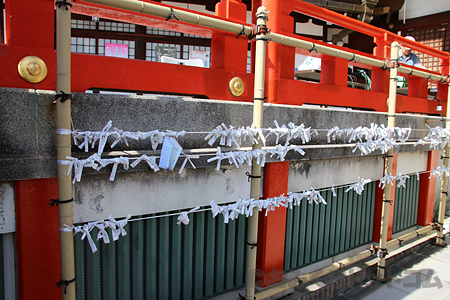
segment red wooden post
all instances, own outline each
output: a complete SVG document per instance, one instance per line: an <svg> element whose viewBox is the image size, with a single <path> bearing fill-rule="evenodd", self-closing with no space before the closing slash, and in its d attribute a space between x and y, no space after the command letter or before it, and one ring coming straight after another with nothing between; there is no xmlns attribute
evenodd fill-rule
<svg viewBox="0 0 450 300"><path fill-rule="evenodd" d="M267 63L266 61L267 72L266 81L268 102L273 103L282 103L286 99L281 99L280 95L282 88L282 78L293 79L295 70L295 48L275 43L268 43L267 54ZM268 27L272 32L281 34L288 33L292 33L294 25L294 19L289 15L292 11L292 1L283 1L269 0L262 3L270 12L269 16Z"/></svg>
<svg viewBox="0 0 450 300"><path fill-rule="evenodd" d="M15 200L17 236L18 285L19 295L19 299L40 299L44 300L49 299L61 299L61 289L56 287L55 283L60 280L60 253L58 219L58 208L49 206L50 198L57 198L57 178L51 178L49 179L38 179L15 181Z"/></svg>
<svg viewBox="0 0 450 300"><path fill-rule="evenodd" d="M257 258L257 284L264 287L282 281L283 277L284 254L285 242L286 220L286 208L282 207L278 207L274 211L270 211L266 217L264 211L259 214L258 237L259 250ZM267 163L264 168L263 185L263 197L267 198L279 196L288 192L288 184L289 162Z"/></svg>
<svg viewBox="0 0 450 300"><path fill-rule="evenodd" d="M234 36L229 34L214 32L211 41L211 67L215 69L219 69L242 72L246 73L247 63L247 57L248 41L245 36L237 38ZM247 9L246 5L239 0L223 0L216 4L215 12L216 16L222 17L245 24L246 22L246 15Z"/></svg>
<svg viewBox="0 0 450 300"><path fill-rule="evenodd" d="M383 201L383 189L378 187L380 181L377 181L377 186L375 196L374 220L373 227L373 233L372 237L373 241L378 242L380 241L381 220ZM388 233L387 240L390 240L392 237L393 225L394 213L395 201L396 183L395 179L391 188L390 198L385 200L392 200L389 212ZM392 168L392 175L397 174L398 153L394 153Z"/></svg>
<svg viewBox="0 0 450 300"><path fill-rule="evenodd" d="M344 59L324 55L322 58L321 67L321 77L320 82L326 84L336 85L340 86L347 87L348 78L348 61Z"/></svg>

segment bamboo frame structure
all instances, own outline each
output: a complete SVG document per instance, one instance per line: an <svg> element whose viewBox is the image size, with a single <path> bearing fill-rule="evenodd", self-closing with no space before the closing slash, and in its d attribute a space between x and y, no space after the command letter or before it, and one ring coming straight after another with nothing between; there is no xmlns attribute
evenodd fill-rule
<svg viewBox="0 0 450 300"><path fill-rule="evenodd" d="M435 244L439 246L443 246L447 245L443 242L444 236L442 228L439 226L443 226L444 221L445 217L446 204L448 196L448 186L449 180L448 176L443 176L441 183L441 189L439 209L438 224L439 228L436 239ZM443 165L448 166L450 162L450 148L447 144L444 150L444 155ZM447 108L446 117L445 128L450 128L450 108L449 101L447 101ZM449 86L447 99L450 100L450 83Z"/></svg>
<svg viewBox="0 0 450 300"><path fill-rule="evenodd" d="M56 101L57 143L57 150L58 196L58 201L66 201L66 203L58 203L59 213L61 272L62 300L76 300L75 289L74 243L72 230L62 230L73 225L73 215L72 198L73 200L71 174L68 174L68 166L66 156L71 156L71 136L70 132L71 118L71 98L59 101ZM70 0L68 0L66 5L59 5L56 9L56 86L57 94L62 93L71 95L71 11Z"/></svg>
<svg viewBox="0 0 450 300"><path fill-rule="evenodd" d="M261 33L256 38L255 70L254 89L253 122L255 128L263 128L264 93L265 72L266 46L267 41L265 33ZM258 224L258 220L259 212L257 207L255 207L249 219L247 251L247 263L246 286L245 298L248 300L254 300L255 278L256 270L257 248ZM261 167L253 157L251 177L251 198L256 199L260 199L261 175ZM256 14L257 18L257 28L266 28L267 15L268 13L265 7L259 7ZM262 142L258 140L258 143L253 145L253 150L262 148Z"/></svg>
<svg viewBox="0 0 450 300"><path fill-rule="evenodd" d="M391 195L392 186L388 184L384 189L380 231L380 236L379 251L378 253L380 258L378 266L377 275L378 280L382 281L386 281L385 262L385 257L387 253L386 245L387 239L390 207L394 199L390 199ZM399 46L398 42L393 42L391 46L391 57L390 59L392 66L390 70L389 95L387 104L388 106L388 127L395 128L395 122L396 101L397 85L397 79ZM385 157L385 175L390 174L393 176L396 174L392 174L392 169L394 157L394 153L393 149L389 149Z"/></svg>

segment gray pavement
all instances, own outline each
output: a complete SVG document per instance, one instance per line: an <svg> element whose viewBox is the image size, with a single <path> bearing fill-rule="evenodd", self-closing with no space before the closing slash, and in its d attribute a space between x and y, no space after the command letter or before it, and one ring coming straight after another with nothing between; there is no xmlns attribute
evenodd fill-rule
<svg viewBox="0 0 450 300"><path fill-rule="evenodd" d="M444 242L448 245L444 247L435 246L431 244L391 266L387 268L388 280L385 284L374 280L365 283L333 299L334 300L346 300L350 299L355 300L410 300L414 299L441 300L450 300L450 238L448 235ZM445 223L448 230L448 218Z"/></svg>

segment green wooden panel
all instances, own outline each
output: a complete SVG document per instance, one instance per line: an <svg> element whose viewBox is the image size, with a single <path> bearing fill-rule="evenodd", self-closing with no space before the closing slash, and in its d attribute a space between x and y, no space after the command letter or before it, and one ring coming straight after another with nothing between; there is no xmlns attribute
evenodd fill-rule
<svg viewBox="0 0 450 300"><path fill-rule="evenodd" d="M246 241L246 235L247 229L246 222L245 218L241 217L234 221L236 224L236 245L235 249L236 253L235 270L235 286L242 286L245 282L245 276L246 268L245 263L244 265L247 250Z"/></svg>
<svg viewBox="0 0 450 300"><path fill-rule="evenodd" d="M180 284L182 276L182 259L181 261L182 253L182 228L176 224L177 220L177 217L171 216L169 219L170 233L171 231L170 239L171 237L170 246L170 279L170 299L177 300L182 299Z"/></svg>
<svg viewBox="0 0 450 300"><path fill-rule="evenodd" d="M320 209L319 205L314 204L310 204L310 208L312 209L313 213L313 221L312 219L313 226L312 230L311 251L311 262L313 262L317 260L317 255L319 240L319 235Z"/></svg>
<svg viewBox="0 0 450 300"><path fill-rule="evenodd" d="M204 262L205 266L204 271L205 271L204 276L204 296L209 297L214 294L214 282L215 250L215 235L216 231L215 228L216 222L213 218L211 213L206 215L206 224L205 226L206 242Z"/></svg>
<svg viewBox="0 0 450 300"><path fill-rule="evenodd" d="M417 181L417 176L414 174L409 174L410 178L406 179L406 187L396 187L396 192L394 210L394 220L393 233L396 233L416 225L417 223L418 198L419 196L419 184Z"/></svg>
<svg viewBox="0 0 450 300"><path fill-rule="evenodd" d="M84 245L83 241L80 240L80 236L78 233L74 238L74 244L75 262L75 266L76 288L76 297L78 300L85 299L87 299L86 298L83 291L84 291L84 277L85 279L84 266L85 264L84 259L85 255L84 254Z"/></svg>
<svg viewBox="0 0 450 300"><path fill-rule="evenodd" d="M299 254L299 230L300 230L299 226L294 226L292 229L292 243L291 254L292 252L291 259L291 265L297 265L297 262ZM291 212L293 223L294 224L299 224L300 213L300 209L297 207Z"/></svg>
<svg viewBox="0 0 450 300"><path fill-rule="evenodd" d="M130 245L129 236L128 234L124 236L120 236L119 240L115 242L117 246L116 257L117 278L116 280L117 284L116 287L117 289L116 294L118 299L130 299Z"/></svg>
<svg viewBox="0 0 450 300"><path fill-rule="evenodd" d="M321 192L328 204L324 205L309 204L305 199L299 206L287 211L287 215L286 226L291 227L286 229L286 246L290 249L285 251L285 262L284 266L285 270L292 270L365 244L371 241L372 234L375 190L375 182L366 185L362 195L358 195L355 191L344 192L347 186L336 188L337 197L333 197L331 191L327 190ZM295 249L295 241L298 236L298 249ZM298 257L294 260L294 253ZM286 257L288 253L291 257Z"/></svg>
<svg viewBox="0 0 450 300"><path fill-rule="evenodd" d="M219 218L216 218L216 227L215 238L216 246L215 244L216 262L216 266L214 276L215 274L214 290L217 292L221 292L225 290L225 279L226 281L225 272L226 246L226 224L224 224L223 220L219 220Z"/></svg>
<svg viewBox="0 0 450 300"><path fill-rule="evenodd" d="M305 262L306 237L307 221L307 214L308 212L307 207L309 204L305 201L301 203L300 207L295 207L295 208L300 210L300 230L299 234L298 259L297 258L298 265L303 265ZM292 225L295 226L297 225Z"/></svg>
<svg viewBox="0 0 450 300"><path fill-rule="evenodd" d="M292 254L291 248L293 247L292 243L293 235L293 210L295 209L287 209L286 216L286 230L285 247L284 252L285 250L284 257L285 257L284 262L284 269L287 270L291 269L291 252Z"/></svg>
<svg viewBox="0 0 450 300"><path fill-rule="evenodd" d="M114 256L114 243L112 241L108 244L101 243L99 249L100 253L101 275L101 291L103 299L115 299L115 279Z"/></svg>
<svg viewBox="0 0 450 300"><path fill-rule="evenodd" d="M237 221L230 221L226 226L226 251L227 253L225 262L226 266L225 275L226 273L226 280L225 289L227 290L231 289L235 286L234 281L235 276L236 254L236 227ZM220 216L219 222L223 223L223 217Z"/></svg>
<svg viewBox="0 0 450 300"><path fill-rule="evenodd" d="M322 257L324 258L328 257L329 253L329 246L331 238L330 237L330 226L332 209L332 205L334 202L332 199L332 195L331 191L327 191L322 193L322 195L326 200L328 204L326 205L322 205L322 209L324 210L324 227L322 233L321 238L324 242L323 247Z"/></svg>
<svg viewBox="0 0 450 300"><path fill-rule="evenodd" d="M193 291L193 269L194 237L194 231L196 219L195 217L191 219L189 225L182 227L183 233L182 239L183 251L182 255L183 259L183 264L182 262L183 270L183 275L181 279L182 297L184 299L191 299Z"/></svg>
<svg viewBox="0 0 450 300"><path fill-rule="evenodd" d="M131 250L131 299L144 299L144 268L143 235L143 221L137 221L129 224L129 230Z"/></svg>
<svg viewBox="0 0 450 300"><path fill-rule="evenodd" d="M156 299L158 290L157 283L158 274L157 271L158 270L157 263L158 259L157 256L158 252L157 235L157 219L150 219L145 221L144 230L145 228L145 237L144 241L145 245L145 299ZM189 278L193 278L190 275Z"/></svg>
<svg viewBox="0 0 450 300"><path fill-rule="evenodd" d="M330 198L327 198L327 206L330 207L330 212L331 216L330 225L329 244L329 248L328 255L330 256L335 254L335 244L337 221L337 203L338 197L333 197L331 194Z"/></svg>
<svg viewBox="0 0 450 300"><path fill-rule="evenodd" d="M305 207L307 212L307 221L305 229L306 234L305 238L304 255L304 264L309 264L311 261L312 236L312 234L314 213L313 208L307 201L303 201L302 204L307 207Z"/></svg>
<svg viewBox="0 0 450 300"><path fill-rule="evenodd" d="M203 297L203 289L204 269L203 271L204 265L204 252L205 230L205 214L195 214L195 218L196 222L195 221L194 238L194 245L195 249L194 254L194 299L199 299Z"/></svg>
<svg viewBox="0 0 450 300"><path fill-rule="evenodd" d="M85 283L86 294L85 295L86 299L100 299L100 290L99 281L100 277L99 268L99 252L93 253L92 252L90 247L86 247L85 252L86 250L86 285ZM98 249L99 247L99 243L96 239L99 229L95 228L91 231L91 235Z"/></svg>
<svg viewBox="0 0 450 300"><path fill-rule="evenodd" d="M344 194L345 196L344 191L343 189L339 189L338 192L338 196L336 200L337 204L336 217L336 225L335 230L336 234L335 243L334 254L340 253L341 252L340 247L341 236L341 232L343 232L341 228L343 220L342 217L343 204Z"/></svg>

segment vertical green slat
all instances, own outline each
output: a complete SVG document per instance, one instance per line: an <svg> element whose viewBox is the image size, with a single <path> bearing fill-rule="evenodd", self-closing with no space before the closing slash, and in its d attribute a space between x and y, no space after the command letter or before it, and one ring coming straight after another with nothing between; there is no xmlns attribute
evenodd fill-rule
<svg viewBox="0 0 450 300"><path fill-rule="evenodd" d="M205 263L204 286L204 296L209 297L213 295L214 291L214 280L215 250L215 221L211 213L206 215L206 236L205 255L204 260L205 258Z"/></svg>
<svg viewBox="0 0 450 300"><path fill-rule="evenodd" d="M100 276L99 271L99 252L92 253L91 249L88 242L86 237L84 241L86 244L86 269L85 267L86 273L86 299L90 300L93 299L100 299L99 290L99 280ZM98 229L94 228L90 233L96 245L97 249L99 248L99 243L96 239L98 233Z"/></svg>
<svg viewBox="0 0 450 300"><path fill-rule="evenodd" d="M360 225L361 229L360 234L359 245L366 244L364 243L368 242L367 237L366 216L366 211L368 203L366 202L370 201L368 198L370 194L370 186L367 186L363 195L361 198L361 205L360 216L361 214Z"/></svg>
<svg viewBox="0 0 450 300"><path fill-rule="evenodd" d="M226 230L226 272L225 270L226 278L226 282L225 287L227 290L234 287L234 276L236 260L235 250L236 246L236 227L237 221L231 221L225 226ZM218 221L223 223L223 216Z"/></svg>
<svg viewBox="0 0 450 300"><path fill-rule="evenodd" d="M340 245L342 229L342 222L343 224L342 216L343 204L346 193L344 193L344 188L340 189L339 188L337 202L336 224L335 230L336 234L335 243L334 254L336 254L340 252Z"/></svg>
<svg viewBox="0 0 450 300"><path fill-rule="evenodd" d="M203 261L204 263L204 252L205 230L205 213L195 213L195 220L196 218L194 233L194 245L195 243L194 250L194 299L199 299L203 297L203 279L204 269L203 271L204 266Z"/></svg>
<svg viewBox="0 0 450 300"><path fill-rule="evenodd" d="M322 204L317 204L319 205L316 205L319 210L318 233L317 254L316 260L321 260L323 257L323 250L325 246L324 243L325 220L326 209L326 205ZM324 195L321 195L326 197L325 193L321 193ZM326 238L328 239L328 235Z"/></svg>
<svg viewBox="0 0 450 300"><path fill-rule="evenodd" d="M347 218L347 214L349 198L351 194L351 192L345 192L343 198L342 205L341 224L341 236L340 240L338 240L340 243L339 252L343 252L345 250L346 232Z"/></svg>
<svg viewBox="0 0 450 300"><path fill-rule="evenodd" d="M169 282L170 280L169 269L170 259L169 261L170 243L170 218L166 217L162 217L158 219L159 224L158 237L159 244L158 255L158 299L169 299Z"/></svg>
<svg viewBox="0 0 450 300"><path fill-rule="evenodd" d="M157 280L158 276L157 269L157 253L158 249L157 238L157 219L149 219L145 221L145 299L157 299Z"/></svg>
<svg viewBox="0 0 450 300"><path fill-rule="evenodd" d="M100 264L101 262L101 283L102 299L115 299L114 292L115 274L113 248L116 242L112 241L108 244L101 243L99 250L101 259Z"/></svg>
<svg viewBox="0 0 450 300"><path fill-rule="evenodd" d="M330 223L331 215L333 200L331 191L327 191L321 196L323 196L327 203L327 205L324 205L325 213L324 235L323 258L324 257L325 258L329 256L330 233Z"/></svg>
<svg viewBox="0 0 450 300"><path fill-rule="evenodd" d="M350 218L349 222L351 230L350 231L350 244L348 249L351 249L355 247L356 231L357 223L356 225L357 218L357 214L358 204L360 196L355 191L353 194L353 199L350 212Z"/></svg>
<svg viewBox="0 0 450 300"><path fill-rule="evenodd" d="M194 237L194 231L196 220L194 216L188 225L182 227L183 232L182 239L183 250L182 255L183 258L182 263L183 276L181 281L183 300L189 300L192 298L193 284L193 269ZM196 213L196 215L200 213Z"/></svg>
<svg viewBox="0 0 450 300"><path fill-rule="evenodd" d="M75 262L75 266L76 288L76 297L78 300L82 300L86 298L84 294L83 293L85 281L85 274L83 271L84 265L84 242L80 240L81 234L78 234L74 236L74 244Z"/></svg>
<svg viewBox="0 0 450 300"><path fill-rule="evenodd" d="M365 190L362 195L358 195L356 199L356 205L355 209L356 215L356 219L353 219L353 227L355 227L355 236L352 240L352 247L355 247L360 245L361 229L361 212L362 206L363 196L366 192Z"/></svg>
<svg viewBox="0 0 450 300"><path fill-rule="evenodd" d="M319 211L319 206L313 202L309 205L312 210L313 214L312 232L311 247L311 262L315 262L317 259L317 252L319 240L318 239L319 219L319 215L320 209Z"/></svg>
<svg viewBox="0 0 450 300"><path fill-rule="evenodd" d="M298 207L300 211L300 222L299 237L298 258L297 263L299 267L305 264L305 257L306 247L307 241L306 243L306 238L308 227L307 228L308 212L308 203L307 201L303 201ZM309 242L308 245L309 247Z"/></svg>
<svg viewBox="0 0 450 300"><path fill-rule="evenodd" d="M170 271L169 269L170 277L170 299L176 300L181 299L181 284L180 284L182 276L181 269L181 255L182 241L181 236L182 230L181 226L186 226L184 225L177 225L177 216L170 216L169 220L171 228L170 258Z"/></svg>
<svg viewBox="0 0 450 300"><path fill-rule="evenodd" d="M394 218L393 231L394 233L397 232L401 222L401 204L402 206L401 197L401 193L397 188L396 191L394 208Z"/></svg>
<svg viewBox="0 0 450 300"><path fill-rule="evenodd" d="M336 241L335 236L336 238L337 216L337 209L339 198L339 197L337 192L343 188L338 188L337 190L336 188L336 197L332 197L328 204L331 208L331 218L330 225L329 254L330 256L335 254L335 247Z"/></svg>
<svg viewBox="0 0 450 300"><path fill-rule="evenodd" d="M293 209L288 208L286 214L286 222L285 243L284 264L284 270L287 271L291 269L291 253L292 241L293 235L292 237L293 225Z"/></svg>
<svg viewBox="0 0 450 300"><path fill-rule="evenodd" d="M311 262L311 258L312 238L312 231L314 219L314 214L313 207L307 201L303 201L302 204L305 204L303 205L302 210L304 207L307 212L307 221L305 229L306 233L305 239L304 256L304 263L307 264Z"/></svg>
<svg viewBox="0 0 450 300"><path fill-rule="evenodd" d="M130 293L130 253L129 236L128 234L124 236L120 236L119 240L115 242L117 246L116 260L117 262L116 266L117 270L116 272L117 276L116 283L117 281L117 299L129 299Z"/></svg>
<svg viewBox="0 0 450 300"><path fill-rule="evenodd" d="M415 179L413 179L414 185L414 192L415 204L414 208L415 208L413 216L414 216L413 222L414 221L413 225L417 225L417 219L418 207L419 189L419 183L417 179L417 175L416 175L411 176Z"/></svg>
<svg viewBox="0 0 450 300"><path fill-rule="evenodd" d="M216 253L216 259L215 282L215 293L222 293L225 289L225 259L226 255L225 240L226 235L225 234L225 225L222 219L216 218L217 223L215 235L216 237L216 247L215 245ZM211 213L208 214L211 215Z"/></svg>
<svg viewBox="0 0 450 300"><path fill-rule="evenodd" d="M295 206L293 210L293 218L292 224L293 222L292 235L292 244L291 253L292 251L291 260L291 269L297 267L298 265L298 261L299 247L298 249L299 241L299 232L300 212L300 207L296 206Z"/></svg>
<svg viewBox="0 0 450 300"><path fill-rule="evenodd" d="M407 208L406 223L405 229L410 227L411 225L412 227L412 218L413 204L413 200L412 196L413 196L411 188L412 188L410 180L410 178L406 180L406 188L403 187L402 189L404 189L406 193L406 200L408 204Z"/></svg>
<svg viewBox="0 0 450 300"><path fill-rule="evenodd" d="M246 271L245 262L245 255L247 250L246 243L246 227L245 218L241 217L234 221L236 224L236 238L235 257L236 257L235 264L235 283L236 287L244 285L245 280L244 275Z"/></svg>
<svg viewBox="0 0 450 300"><path fill-rule="evenodd" d="M345 246L344 251L350 249L350 243L352 232L352 213L353 199L356 198L356 194L357 195L355 191L350 191L348 194L347 214L346 219L345 241Z"/></svg>
<svg viewBox="0 0 450 300"><path fill-rule="evenodd" d="M370 205L368 205L368 208L366 218L368 222L369 226L369 231L368 229L369 235L368 241L371 241L373 236L373 229L374 217L375 197L376 183L374 182L372 182L371 187L371 194L369 198L370 200Z"/></svg>
<svg viewBox="0 0 450 300"><path fill-rule="evenodd" d="M143 221L134 221L128 225L130 233L131 253L131 268L132 266L131 278L132 290L131 288L132 299L144 299L144 262L143 239Z"/></svg>
<svg viewBox="0 0 450 300"><path fill-rule="evenodd" d="M402 216L402 220L401 227L398 229L402 230L406 228L407 228L408 222L409 203L408 195L407 190L406 188L401 187L402 194L402 198L403 208L401 212Z"/></svg>

